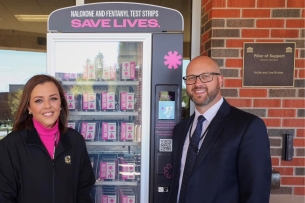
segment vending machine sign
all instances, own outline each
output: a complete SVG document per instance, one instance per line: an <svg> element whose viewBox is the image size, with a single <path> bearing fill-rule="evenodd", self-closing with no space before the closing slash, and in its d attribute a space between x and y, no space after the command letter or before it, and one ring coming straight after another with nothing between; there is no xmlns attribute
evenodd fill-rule
<svg viewBox="0 0 305 203"><path fill-rule="evenodd" d="M48 24L48 31L67 32L71 33L80 32L84 33L87 32L148 32L178 31L183 30L183 18L180 12L169 8L146 4L119 2L114 3L104 2L103 3L93 4L86 4L82 6L74 6L54 11L50 14Z"/></svg>

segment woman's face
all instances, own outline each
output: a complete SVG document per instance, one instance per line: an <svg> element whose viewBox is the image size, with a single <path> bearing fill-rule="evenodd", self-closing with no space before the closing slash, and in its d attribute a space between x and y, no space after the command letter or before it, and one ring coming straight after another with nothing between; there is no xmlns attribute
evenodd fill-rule
<svg viewBox="0 0 305 203"><path fill-rule="evenodd" d="M60 114L61 106L61 101L60 97L59 92L56 86L53 82L45 82L45 83L37 85L32 91L30 96L30 100L28 109L32 114L35 120L36 120L40 123L46 128L50 128L54 126Z"/></svg>

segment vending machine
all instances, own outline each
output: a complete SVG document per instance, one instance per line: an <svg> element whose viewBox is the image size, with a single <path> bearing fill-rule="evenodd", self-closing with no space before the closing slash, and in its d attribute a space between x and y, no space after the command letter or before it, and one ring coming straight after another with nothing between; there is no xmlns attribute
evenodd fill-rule
<svg viewBox="0 0 305 203"><path fill-rule="evenodd" d="M181 104L183 45L183 18L180 12L169 8L146 4L119 2L89 4L59 9L51 13L48 20L47 49L47 73L56 77L62 84L68 104L69 112L69 119L67 126L76 130L83 135L96 178L96 183L91 193L92 201L98 203L161 203L166 202L171 179L172 135L173 128L181 119Z"/></svg>

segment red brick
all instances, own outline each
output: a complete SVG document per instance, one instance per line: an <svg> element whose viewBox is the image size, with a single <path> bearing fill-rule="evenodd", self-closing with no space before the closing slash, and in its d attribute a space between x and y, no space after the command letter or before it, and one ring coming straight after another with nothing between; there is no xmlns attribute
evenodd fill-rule
<svg viewBox="0 0 305 203"><path fill-rule="evenodd" d="M279 158L271 157L272 166L279 166L280 160L279 162Z"/></svg>
<svg viewBox="0 0 305 203"><path fill-rule="evenodd" d="M227 39L226 42L226 47L234 47L234 48L236 47L243 48L244 44L244 42L254 42L254 40L247 40L231 39Z"/></svg>
<svg viewBox="0 0 305 203"><path fill-rule="evenodd" d="M303 0L287 0L287 7L289 8L293 7L294 8L304 8L305 6L305 1Z"/></svg>
<svg viewBox="0 0 305 203"><path fill-rule="evenodd" d="M226 7L226 1L222 0L212 0L212 2L213 8L218 7Z"/></svg>
<svg viewBox="0 0 305 203"><path fill-rule="evenodd" d="M305 78L305 70L299 70L299 78Z"/></svg>
<svg viewBox="0 0 305 203"><path fill-rule="evenodd" d="M208 14L208 20L211 20L213 18L212 13L213 10L211 10L207 12Z"/></svg>
<svg viewBox="0 0 305 203"><path fill-rule="evenodd" d="M201 5L203 6L207 4L209 2L213 0L202 0L202 4Z"/></svg>
<svg viewBox="0 0 305 203"><path fill-rule="evenodd" d="M284 42L284 40L276 39L260 39L256 40L256 42Z"/></svg>
<svg viewBox="0 0 305 203"><path fill-rule="evenodd" d="M305 108L305 100L303 99L284 99L283 102L283 107L287 107L300 108Z"/></svg>
<svg viewBox="0 0 305 203"><path fill-rule="evenodd" d="M257 20L256 23L256 27L259 28L284 28L284 20L278 20L269 19L265 20Z"/></svg>
<svg viewBox="0 0 305 203"><path fill-rule="evenodd" d="M302 12L302 17L305 17L305 9L303 9Z"/></svg>
<svg viewBox="0 0 305 203"><path fill-rule="evenodd" d="M298 158L294 157L291 161L287 161L281 160L281 164L279 165L284 166L304 166L305 162L305 158Z"/></svg>
<svg viewBox="0 0 305 203"><path fill-rule="evenodd" d="M281 105L281 100L279 99L254 99L254 105L252 106L257 107L280 107Z"/></svg>
<svg viewBox="0 0 305 203"><path fill-rule="evenodd" d="M258 0L257 5L258 8L265 7L272 8L276 8L285 7L285 0L270 0L272 1L268 0L270 1L266 0Z"/></svg>
<svg viewBox="0 0 305 203"><path fill-rule="evenodd" d="M305 127L305 119L283 119L282 124L283 127Z"/></svg>
<svg viewBox="0 0 305 203"><path fill-rule="evenodd" d="M242 87L242 80L240 79L224 79L224 86L227 87Z"/></svg>
<svg viewBox="0 0 305 203"><path fill-rule="evenodd" d="M268 112L268 117L295 117L296 115L296 110L294 109L269 109Z"/></svg>
<svg viewBox="0 0 305 203"><path fill-rule="evenodd" d="M267 97L267 89L240 89L240 97Z"/></svg>
<svg viewBox="0 0 305 203"><path fill-rule="evenodd" d="M228 102L229 103L233 106L238 107L251 107L252 105L252 100L250 99L232 99L226 98L226 99Z"/></svg>
<svg viewBox="0 0 305 203"><path fill-rule="evenodd" d="M272 168L280 172L281 175L293 175L293 170L294 172L293 167L274 167Z"/></svg>
<svg viewBox="0 0 305 203"><path fill-rule="evenodd" d="M281 120L279 119L273 119L263 118L263 120L265 123L267 127L280 127L281 125Z"/></svg>
<svg viewBox="0 0 305 203"><path fill-rule="evenodd" d="M305 20L303 19L297 19L293 20L286 20L286 27L289 28L304 28L305 26Z"/></svg>
<svg viewBox="0 0 305 203"><path fill-rule="evenodd" d="M295 187L294 190L294 195L305 195L305 187Z"/></svg>
<svg viewBox="0 0 305 203"><path fill-rule="evenodd" d="M295 59L295 67L300 68L305 68L305 59Z"/></svg>
<svg viewBox="0 0 305 203"><path fill-rule="evenodd" d="M242 37L245 38L249 37L252 38L265 38L269 37L269 30L265 29L242 29Z"/></svg>
<svg viewBox="0 0 305 203"><path fill-rule="evenodd" d="M255 0L227 0L227 3L228 7L237 7L241 8L250 7L255 7Z"/></svg>
<svg viewBox="0 0 305 203"><path fill-rule="evenodd" d="M241 59L227 59L225 63L225 67L228 68L232 67L237 68L235 67L242 68L243 66L243 60Z"/></svg>
<svg viewBox="0 0 305 203"><path fill-rule="evenodd" d="M305 183L305 177L281 177L281 185L304 185Z"/></svg>
<svg viewBox="0 0 305 203"><path fill-rule="evenodd" d="M207 3L205 7L206 7L206 11L210 11L212 8L212 1L211 1Z"/></svg>
<svg viewBox="0 0 305 203"><path fill-rule="evenodd" d="M296 132L296 136L299 137L305 137L305 129L297 129Z"/></svg>
<svg viewBox="0 0 305 203"><path fill-rule="evenodd" d="M202 52L201 55L204 56L208 56L208 52Z"/></svg>
<svg viewBox="0 0 305 203"><path fill-rule="evenodd" d="M305 139L303 138L294 138L293 145L296 147L305 147Z"/></svg>
<svg viewBox="0 0 305 203"><path fill-rule="evenodd" d="M245 18L266 18L270 17L270 9L243 9L242 12L242 17Z"/></svg>
<svg viewBox="0 0 305 203"><path fill-rule="evenodd" d="M283 38L298 38L299 36L299 30L286 30L280 29L282 30L275 29L277 30L271 30L271 37L278 38L276 37Z"/></svg>
<svg viewBox="0 0 305 203"><path fill-rule="evenodd" d="M240 10L238 9L212 9L212 11L210 13L211 18L239 18L240 16Z"/></svg>

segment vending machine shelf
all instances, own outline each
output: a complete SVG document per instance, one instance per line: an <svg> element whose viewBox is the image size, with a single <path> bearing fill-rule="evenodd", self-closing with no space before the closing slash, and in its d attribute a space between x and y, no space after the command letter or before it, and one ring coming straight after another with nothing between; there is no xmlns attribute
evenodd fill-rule
<svg viewBox="0 0 305 203"><path fill-rule="evenodd" d="M96 181L95 185L107 185L118 186L122 186L126 185L131 186L136 186L139 184L135 181Z"/></svg>
<svg viewBox="0 0 305 203"><path fill-rule="evenodd" d="M136 111L121 111L115 112L99 111L70 111L69 114L71 116L138 116L138 112Z"/></svg>
<svg viewBox="0 0 305 203"><path fill-rule="evenodd" d="M139 142L97 142L91 141L93 142L87 141L86 144L88 146L135 146L139 145Z"/></svg>
<svg viewBox="0 0 305 203"><path fill-rule="evenodd" d="M81 85L98 86L135 86L139 85L139 81L61 81L61 84L64 85L68 86L77 85Z"/></svg>

